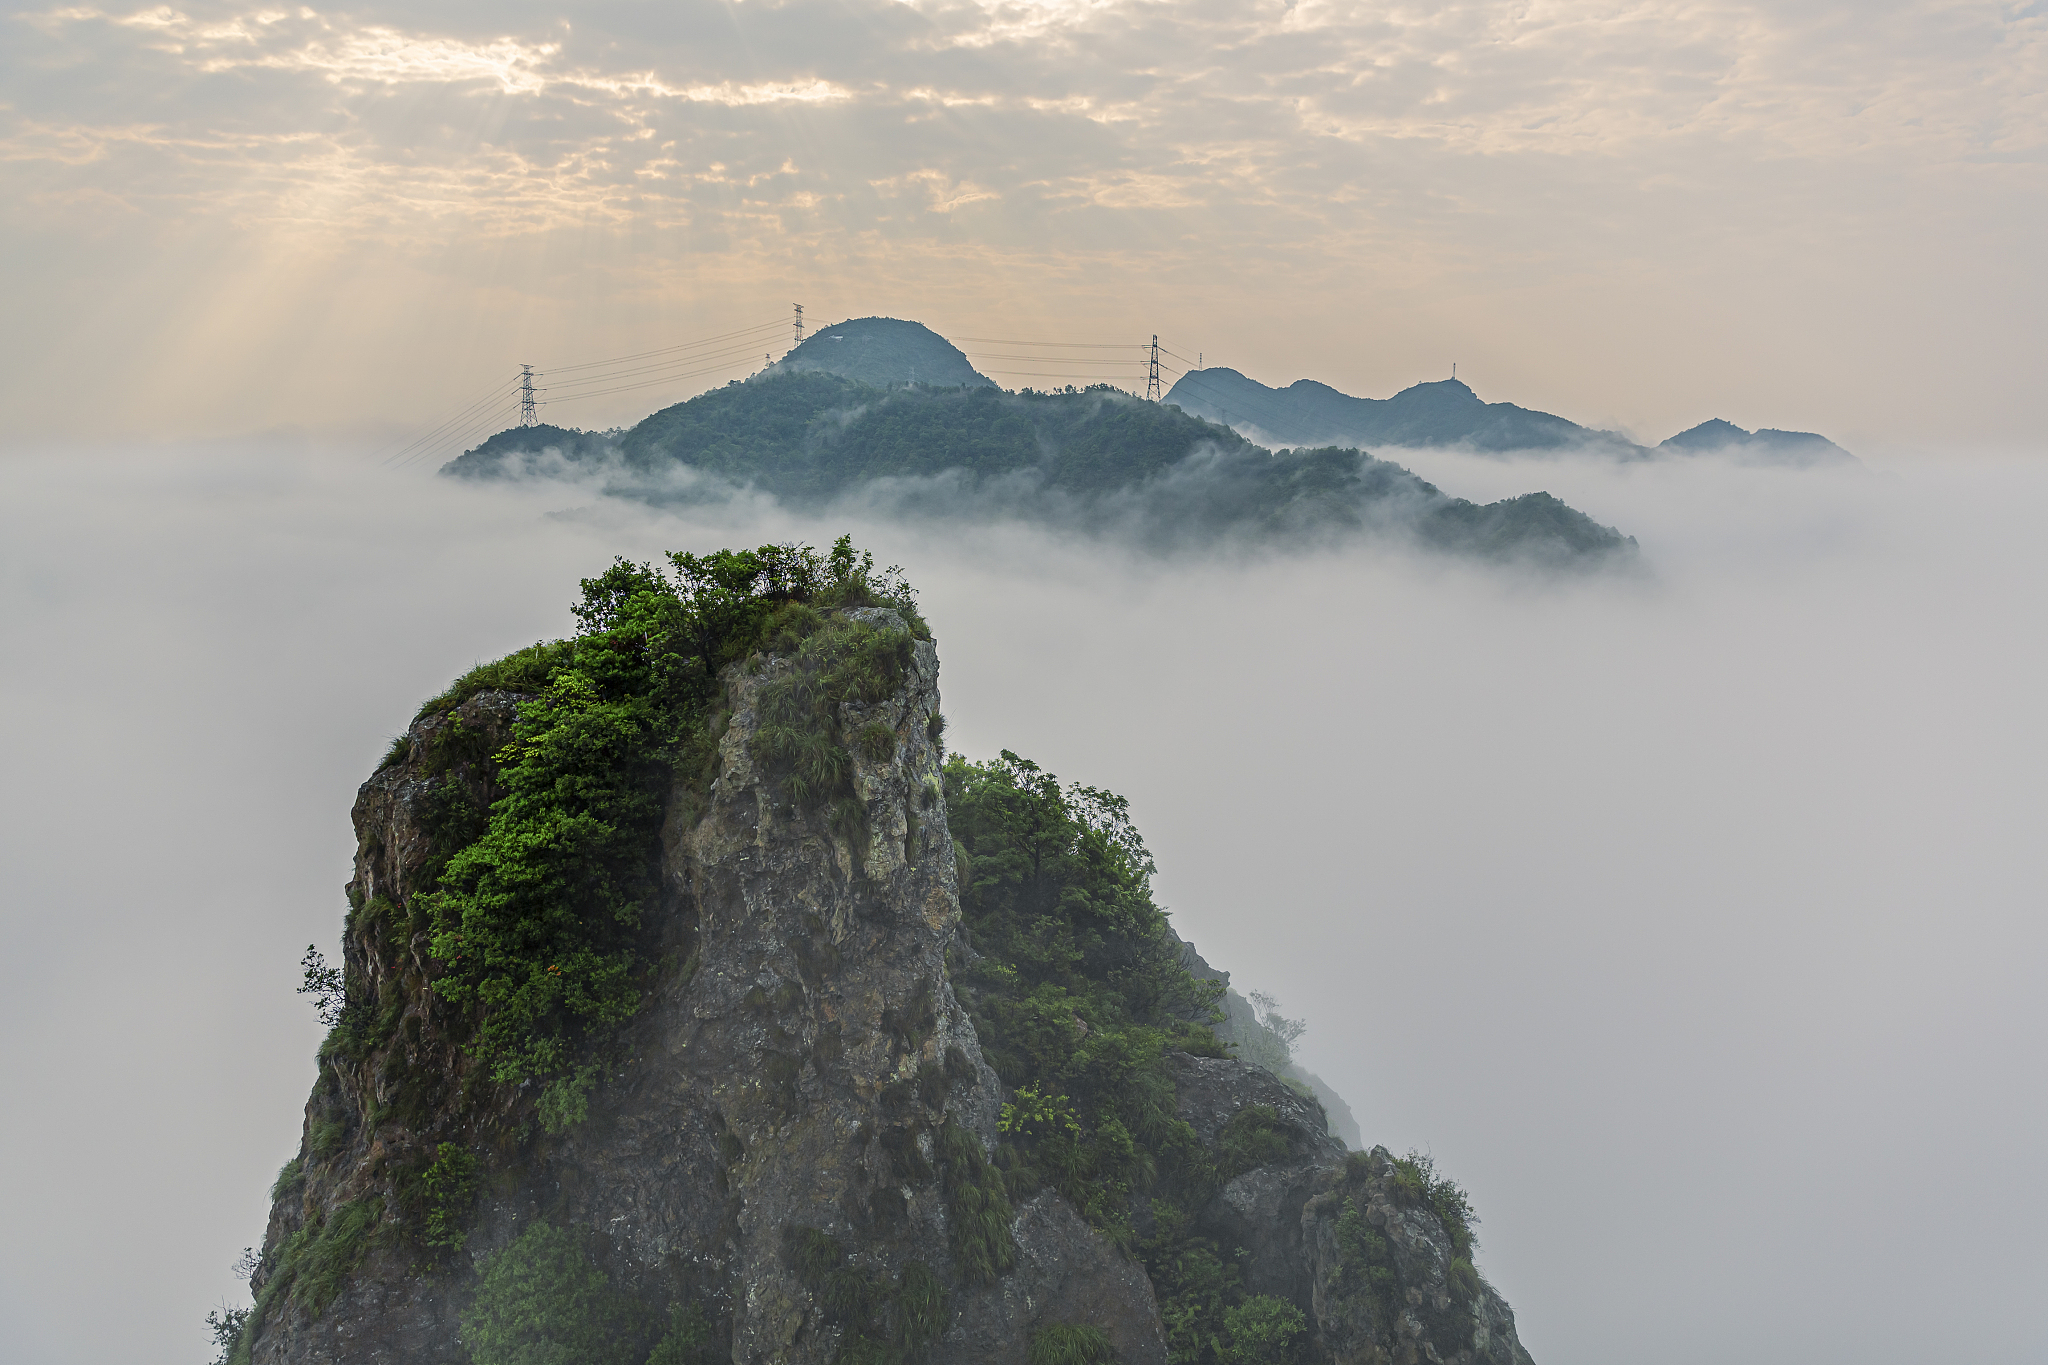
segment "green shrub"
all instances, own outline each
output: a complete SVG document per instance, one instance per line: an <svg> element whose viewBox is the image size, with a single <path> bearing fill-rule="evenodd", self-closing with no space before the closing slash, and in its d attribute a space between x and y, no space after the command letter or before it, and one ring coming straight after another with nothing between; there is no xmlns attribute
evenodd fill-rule
<svg viewBox="0 0 2048 1365"><path fill-rule="evenodd" d="M1428 1208L1442 1223L1451 1240L1455 1256L1468 1258L1476 1242L1474 1228L1479 1220L1462 1188L1449 1179L1438 1175L1432 1156L1412 1150L1408 1155L1392 1160L1388 1178L1397 1198L1407 1205Z"/></svg>
<svg viewBox="0 0 2048 1365"><path fill-rule="evenodd" d="M946 1322L946 1296L941 1282L921 1260L906 1263L894 1284L854 1265L837 1239L814 1227L792 1227L787 1231L789 1262L799 1281L811 1292L826 1320L843 1329L838 1365L900 1365L917 1358L943 1333Z"/></svg>
<svg viewBox="0 0 2048 1365"><path fill-rule="evenodd" d="M495 800L487 812L450 810L444 837L468 841L450 852L435 889L414 899L431 924L431 949L442 968L432 988L463 1017L469 1050L496 1083L558 1079L544 1122L576 1122L588 1109L576 1057L590 1036L619 1025L638 1008L647 972L639 919L659 889L659 826L675 776L705 767L721 720L720 669L745 657L775 631L790 635L811 661L797 670L829 693L874 699L896 685L886 665L911 644L907 636L821 615L824 608L885 600L911 612L907 586L871 578L872 561L842 537L828 556L799 545L669 556L666 568L619 562L584 583L576 639L542 645L474 670L426 707L443 711L488 686L538 694L520 706L511 742L496 755ZM832 768L829 754L813 763L807 696L783 698L804 723L792 769ZM452 725L448 744L468 743ZM450 762L479 756L450 750Z"/></svg>
<svg viewBox="0 0 2048 1365"><path fill-rule="evenodd" d="M1210 1179L1192 1130L1178 1117L1168 1053L1196 1033L1206 1035L1221 988L1191 978L1149 886L1153 865L1120 797L1078 784L1067 785L1007 750L995 763L971 764L956 757L943 770L949 823L957 839L962 906L979 958L963 992L989 1064L1016 1094L1002 1140L1022 1150L1001 1164L1011 1189L1049 1183L1114 1240L1127 1241L1131 1198L1160 1180ZM1061 1096L1059 1117L1037 1114L1051 1096Z"/></svg>
<svg viewBox="0 0 2048 1365"><path fill-rule="evenodd" d="M1392 1161L1388 1174L1388 1181L1395 1198L1410 1206L1422 1204L1428 1199L1433 1171L1432 1158L1412 1151L1408 1156L1396 1158Z"/></svg>
<svg viewBox="0 0 2048 1365"><path fill-rule="evenodd" d="M695 1303L673 1307L668 1328L647 1357L645 1365L717 1365L719 1355L712 1325Z"/></svg>
<svg viewBox="0 0 2048 1365"><path fill-rule="evenodd" d="M839 826L864 822L865 809L853 792L851 755L840 729L840 705L849 700L875 703L895 693L912 658L913 639L906 631L842 617L827 620L805 635L789 658L790 666L761 688L758 701L761 723L752 741L752 752L790 800L805 811L833 805ZM873 721L854 740L871 760L882 761L894 755L897 737L888 726ZM851 802L851 809L842 813L838 807ZM853 827L839 832L853 836Z"/></svg>
<svg viewBox="0 0 2048 1365"><path fill-rule="evenodd" d="M1294 1304L1270 1295L1253 1295L1224 1314L1227 1341L1219 1355L1230 1365L1290 1365L1299 1358L1299 1347L1307 1329L1306 1317Z"/></svg>
<svg viewBox="0 0 2048 1365"><path fill-rule="evenodd" d="M1290 1132L1270 1105L1249 1104L1236 1111L1219 1132L1217 1143L1217 1162L1218 1178L1226 1182L1245 1171L1286 1159L1291 1147Z"/></svg>
<svg viewBox="0 0 2048 1365"><path fill-rule="evenodd" d="M281 1300L301 1308L316 1318L321 1315L360 1260L382 1213L382 1198L370 1196L338 1206L323 1219L317 1217L294 1232L278 1250L262 1288L248 1312L226 1358L228 1365L248 1365L254 1340L269 1313Z"/></svg>
<svg viewBox="0 0 2048 1365"><path fill-rule="evenodd" d="M273 1204L293 1195L304 1187L304 1159L296 1156L281 1168L271 1188L270 1195Z"/></svg>
<svg viewBox="0 0 2048 1365"><path fill-rule="evenodd" d="M306 1143L308 1151L314 1159L323 1159L332 1155L343 1147L346 1137L346 1126L338 1119L324 1118L315 1120L309 1125Z"/></svg>
<svg viewBox="0 0 2048 1365"><path fill-rule="evenodd" d="M473 1306L462 1317L462 1338L475 1365L642 1365L638 1348L645 1340L639 1312L631 1300L614 1288L579 1231L557 1228L542 1218L504 1249L484 1260Z"/></svg>
<svg viewBox="0 0 2048 1365"><path fill-rule="evenodd" d="M1479 1297L1481 1282L1473 1262L1459 1255L1451 1260L1447 1268L1447 1281L1455 1297L1462 1302L1469 1302Z"/></svg>
<svg viewBox="0 0 2048 1365"><path fill-rule="evenodd" d="M1086 1324L1051 1324L1032 1333L1029 1349L1029 1365L1104 1365L1115 1358L1115 1352L1107 1335L1101 1328Z"/></svg>
<svg viewBox="0 0 2048 1365"><path fill-rule="evenodd" d="M253 1308L232 1309L224 1305L207 1313L206 1324L214 1339L217 1354L213 1365L229 1365L246 1330Z"/></svg>
<svg viewBox="0 0 2048 1365"><path fill-rule="evenodd" d="M897 737L893 728L881 721L873 721L863 727L858 736L858 745L863 756L873 762L886 762L894 757L897 746Z"/></svg>
<svg viewBox="0 0 2048 1365"><path fill-rule="evenodd" d="M538 643L492 662L477 665L442 692L422 705L418 713L421 718L431 713L451 711L480 692L496 690L537 695L544 690L554 670L574 657L575 642L558 640Z"/></svg>
<svg viewBox="0 0 2048 1365"><path fill-rule="evenodd" d="M1010 1225L1013 1213L1005 1182L988 1161L979 1139L968 1129L949 1118L937 1135L937 1153L940 1163L954 1260L963 1279L970 1283L992 1282L1015 1265L1016 1247Z"/></svg>
<svg viewBox="0 0 2048 1365"><path fill-rule="evenodd" d="M946 1298L944 1287L925 1262L914 1260L904 1266L900 1280L897 1310L904 1347L913 1354L921 1352L943 1335L947 1323Z"/></svg>
<svg viewBox="0 0 2048 1365"><path fill-rule="evenodd" d="M464 1225L476 1193L478 1164L474 1154L457 1144L445 1142L438 1145L434 1160L420 1176L423 1211L421 1243L429 1247L461 1249L469 1233Z"/></svg>
<svg viewBox="0 0 2048 1365"><path fill-rule="evenodd" d="M1193 1218L1172 1201L1156 1199L1152 1202L1155 1233L1141 1248L1144 1263L1155 1288L1165 1334L1169 1365L1195 1365L1216 1360L1216 1349L1226 1333L1225 1313L1242 1295L1242 1276L1235 1265L1226 1264L1213 1240L1193 1235Z"/></svg>
<svg viewBox="0 0 2048 1365"><path fill-rule="evenodd" d="M372 1195L338 1206L327 1218L314 1239L304 1247L295 1265L295 1282L290 1290L293 1301L316 1317L320 1316L363 1256L368 1237L381 1218L382 1199Z"/></svg>
<svg viewBox="0 0 2048 1365"><path fill-rule="evenodd" d="M377 766L377 772L405 762L411 755L413 743L410 734L401 734L393 738L385 754Z"/></svg>
<svg viewBox="0 0 2048 1365"><path fill-rule="evenodd" d="M1382 1318L1391 1322L1397 1310L1398 1275L1394 1266L1392 1250L1384 1236L1370 1225L1364 1216L1357 1197L1346 1198L1335 1224L1340 1266L1349 1292L1363 1295L1376 1304Z"/></svg>
<svg viewBox="0 0 2048 1365"><path fill-rule="evenodd" d="M537 1114L544 1130L552 1134L558 1134L584 1121L588 1115L588 1097L597 1080L599 1068L596 1064L587 1064L568 1074L556 1077L547 1084L537 1104Z"/></svg>

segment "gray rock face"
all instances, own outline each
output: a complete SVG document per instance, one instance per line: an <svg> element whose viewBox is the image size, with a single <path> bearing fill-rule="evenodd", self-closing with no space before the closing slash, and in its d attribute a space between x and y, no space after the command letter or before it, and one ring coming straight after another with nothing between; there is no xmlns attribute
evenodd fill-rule
<svg viewBox="0 0 2048 1365"><path fill-rule="evenodd" d="M1394 1176L1394 1161L1383 1147L1353 1155L1342 1175L1305 1203L1300 1214L1306 1283L1313 1296L1314 1320L1330 1359L1374 1365L1532 1365L1516 1336L1511 1309L1457 1254L1442 1221L1403 1192Z"/></svg>
<svg viewBox="0 0 2048 1365"><path fill-rule="evenodd" d="M359 843L344 954L376 1006L376 1028L325 1048L299 1158L280 1181L255 1287L265 1311L246 1346L255 1365L463 1365L462 1325L483 1262L541 1219L587 1233L611 1282L653 1314L687 1299L706 1307L734 1365L834 1365L844 1331L795 1270L792 1232L814 1227L836 1238L862 1274L892 1279L921 1261L947 1291L944 1325L920 1365L1028 1365L1034 1332L1055 1324L1099 1327L1124 1365L1168 1365L1167 1331L1146 1269L1047 1190L1014 1210L1015 1266L994 1282L975 1282L954 1259L943 1135L992 1150L1003 1093L949 981L949 954L964 954L954 850L929 720L939 707L937 653L919 641L900 689L877 704L843 703L842 733L893 733L888 757L866 742L853 751L858 825L797 809L751 756L763 691L795 664L761 657L729 670L710 774L674 786L660 838L661 900L649 915L660 958L639 1013L595 1054L604 1069L586 1120L554 1135L535 1124L535 1093L483 1085L461 1045L461 1021L433 995L426 929L407 908L434 875L436 852L495 798L485 757L507 742L522 697L489 691L421 721L361 790L354 811ZM1405 1185L1384 1149L1347 1156L1316 1099L1237 1059L1172 1055L1177 1111L1231 1176L1194 1216L1196 1230L1241 1266L1247 1289L1295 1303L1313 1328L1303 1361L1367 1365L1527 1365L1505 1304L1476 1278L1446 1223ZM483 1176L459 1252L425 1245L419 1177L444 1143L476 1153ZM288 1246L324 1245L352 1226L361 1233L319 1293L264 1296ZM1248 1119L1258 1121L1257 1165L1231 1155ZM892 611L853 613L880 629L906 629Z"/></svg>
<svg viewBox="0 0 2048 1365"><path fill-rule="evenodd" d="M1233 1060L1181 1057L1176 1063L1179 1115L1212 1145L1234 1115L1255 1104L1270 1110L1288 1141L1287 1157L1243 1171L1225 1184L1198 1216L1197 1230L1224 1246L1239 1246L1247 1290L1288 1300L1307 1315L1324 1360L1362 1365L1531 1365L1514 1332L1512 1311L1460 1254L1446 1222L1399 1180L1395 1161L1384 1148L1346 1155L1342 1142L1329 1135L1321 1108L1259 1068Z"/></svg>
<svg viewBox="0 0 2048 1365"><path fill-rule="evenodd" d="M1018 1243L1018 1266L1013 1273L964 1297L952 1327L939 1346L943 1358L1003 1365L1027 1365L1030 1329L1056 1323L1092 1323L1105 1329L1122 1365L1165 1365L1167 1356L1152 1287L1143 1269L1116 1251L1057 1194L1044 1191L1020 1208L1014 1227Z"/></svg>
<svg viewBox="0 0 2048 1365"><path fill-rule="evenodd" d="M304 1187L281 1191L266 1241L266 1261L303 1226L327 1224L354 1200L381 1199L380 1233L321 1314L281 1303L266 1315L251 1355L263 1364L466 1361L458 1320L474 1289L476 1264L539 1218L599 1234L614 1278L655 1306L687 1292L729 1314L733 1365L824 1365L836 1356L840 1335L789 1265L787 1231L812 1226L840 1238L863 1269L893 1276L911 1259L924 1260L948 1286L955 1319L931 1359L1024 1361L1033 1326L1052 1321L1101 1325L1130 1365L1165 1365L1157 1310L1145 1273L1049 1193L1017 1212L1020 1266L996 1286L967 1286L950 1262L946 1204L933 1136L948 1121L992 1145L999 1102L996 1080L948 983L945 954L959 932L956 866L937 777L942 755L925 724L939 706L936 651L921 641L902 689L877 705L845 704L848 734L881 720L897 737L891 758L854 757L867 828L856 841L791 806L749 756L760 690L791 664L778 660L728 673L730 711L708 795L679 785L663 833L665 973L611 1052L587 1121L554 1138L519 1123L518 1104L458 1126L446 1117L467 1065L427 990L424 932L414 935L400 969L372 945L376 915L352 916L348 963L387 998L405 1001L392 1041L361 1062L331 1057L308 1110ZM428 771L452 722L434 715L413 728L412 756L375 774L358 798L357 900L402 906L423 877L441 788L468 770ZM525 1133L487 1153L491 1180L460 1258L436 1264L409 1244L403 1176L444 1141L485 1143L484 1119ZM505 742L519 697L486 692L455 711L481 753ZM410 1121L371 1115L399 1104L390 1075L423 1072L449 1077ZM893 612L856 613L890 629L905 629Z"/></svg>
<svg viewBox="0 0 2048 1365"><path fill-rule="evenodd" d="M1239 1057L1256 1062L1270 1053L1279 1056L1268 1069L1312 1095L1325 1114L1328 1132L1350 1149L1363 1146L1359 1124L1345 1100L1317 1075L1291 1060L1287 1045L1266 1030L1249 1000L1230 987L1231 974L1209 965L1192 943L1173 935L1180 944L1183 964L1198 979L1217 982L1227 988L1221 1004L1224 1017L1213 1027L1218 1038L1237 1049ZM1263 1033L1265 1046L1259 1046Z"/></svg>

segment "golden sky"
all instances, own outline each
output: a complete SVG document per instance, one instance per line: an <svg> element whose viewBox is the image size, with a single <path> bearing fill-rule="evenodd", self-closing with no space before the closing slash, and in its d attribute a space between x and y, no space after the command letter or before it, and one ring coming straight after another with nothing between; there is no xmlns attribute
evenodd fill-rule
<svg viewBox="0 0 2048 1365"><path fill-rule="evenodd" d="M571 365L776 320L797 300L818 323L871 314L918 318L948 335L1166 344L1275 384L1306 376L1375 397L1451 368L1482 393L1657 440L1705 418L1822 431L1857 449L2039 444L2048 142L2048 6L2036 3L1695 3L1690 0L1536 0L1441 5L1197 0L1030 4L936 0L689 1L656 5L19 6L0 17L0 251L9 279L0 432L27 439L393 429L436 418L515 367ZM610 426L727 375L550 411L564 425Z"/></svg>

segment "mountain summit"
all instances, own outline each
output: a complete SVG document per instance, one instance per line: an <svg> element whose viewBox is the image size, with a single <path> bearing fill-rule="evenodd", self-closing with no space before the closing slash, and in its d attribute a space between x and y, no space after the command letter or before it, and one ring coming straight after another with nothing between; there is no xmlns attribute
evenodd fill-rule
<svg viewBox="0 0 2048 1365"><path fill-rule="evenodd" d="M993 381L974 370L964 353L943 337L918 322L870 316L819 329L766 372L824 371L876 388L886 389L906 385L996 387Z"/></svg>
<svg viewBox="0 0 2048 1365"><path fill-rule="evenodd" d="M1730 453L1746 461L1802 467L1857 464L1854 456L1823 436L1813 433L1766 429L1751 432L1717 417L1661 442L1658 450L1688 455Z"/></svg>

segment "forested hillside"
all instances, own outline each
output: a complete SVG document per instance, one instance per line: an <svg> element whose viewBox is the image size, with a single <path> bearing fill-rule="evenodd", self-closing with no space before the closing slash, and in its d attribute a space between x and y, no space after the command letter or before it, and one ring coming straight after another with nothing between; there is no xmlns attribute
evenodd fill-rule
<svg viewBox="0 0 2048 1365"><path fill-rule="evenodd" d="M984 385L874 387L834 372L782 370L727 385L655 413L626 432L600 435L546 426L503 431L444 467L449 476L483 479L554 473L594 480L607 493L663 504L718 502L748 488L808 509L855 503L871 514L965 520L1024 519L1103 534L1162 551L1229 541L1308 544L1363 537L1398 540L1452 553L1582 566L1633 556L1634 541L1541 492L1481 506L1449 495L1403 468L1356 449L1332 447L1269 450L1173 405L1147 402L1107 385L1053 392L1007 392Z"/></svg>

